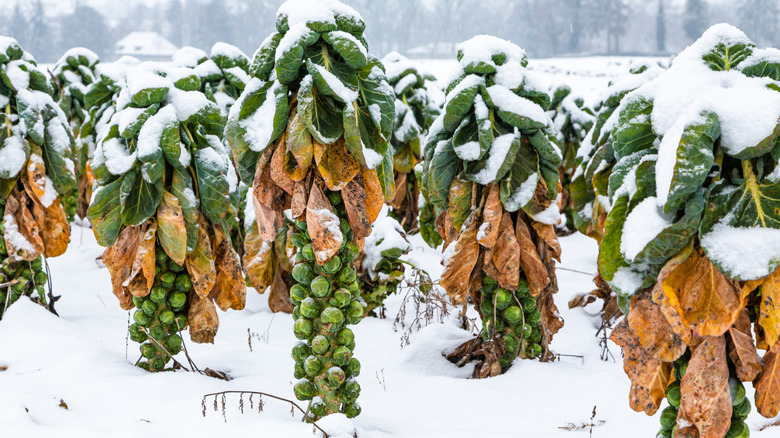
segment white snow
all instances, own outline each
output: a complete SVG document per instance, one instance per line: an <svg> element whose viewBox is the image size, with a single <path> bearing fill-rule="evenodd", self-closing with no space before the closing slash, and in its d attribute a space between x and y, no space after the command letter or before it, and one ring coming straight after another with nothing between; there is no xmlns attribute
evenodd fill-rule
<svg viewBox="0 0 780 438"><path fill-rule="evenodd" d="M533 172L526 180L521 183L520 187L517 188L504 203L504 205L508 211L516 211L525 206L531 201L535 192L538 182L539 176L538 172Z"/></svg>
<svg viewBox="0 0 780 438"><path fill-rule="evenodd" d="M631 295L639 290L644 280L643 275L633 271L629 268L625 267L621 267L616 271L610 284L615 290L627 295Z"/></svg>
<svg viewBox="0 0 780 438"><path fill-rule="evenodd" d="M481 152L480 144L476 141L471 141L455 147L454 148L455 151L460 158L466 161L473 161L478 159Z"/></svg>
<svg viewBox="0 0 780 438"><path fill-rule="evenodd" d="M210 107L214 107L215 103L211 102L204 94L199 91L183 91L172 87L169 92L166 100L175 107L177 117L179 121L185 121L194 115Z"/></svg>
<svg viewBox="0 0 780 438"><path fill-rule="evenodd" d="M275 80L273 85L268 89L264 103L250 116L238 123L246 130L245 138L248 145L253 151L260 152L265 149L270 141L273 133L273 123L276 112L276 101L275 92L281 85ZM241 96L231 108L229 115L229 119L234 120L238 120L245 97L263 87L266 83L256 78L252 78L247 84L244 92Z"/></svg>
<svg viewBox="0 0 780 438"><path fill-rule="evenodd" d="M494 182L497 176L499 169L506 159L511 146L513 142L518 134L514 133L500 135L494 139L489 151L485 167L474 176L474 181L479 184L486 185Z"/></svg>
<svg viewBox="0 0 780 438"><path fill-rule="evenodd" d="M121 175L128 171L135 163L137 156L136 152L130 153L125 144L123 144L124 139L118 138L112 138L102 142L100 147L102 152L102 156L107 169L112 175Z"/></svg>
<svg viewBox="0 0 780 438"><path fill-rule="evenodd" d="M549 116L544 111L542 107L531 101L515 94L509 89L502 85L494 85L486 88L492 102L499 107L499 109L529 118L534 121L543 124L547 124L549 120Z"/></svg>
<svg viewBox="0 0 780 438"><path fill-rule="evenodd" d="M384 216L377 219L373 224L373 229L370 235L366 237L364 251L365 256L362 262L368 273L371 278L375 279L377 275L376 268L383 258L381 252L395 248L401 249L405 252L411 250L411 245L407 240L403 227L394 219L388 216Z"/></svg>
<svg viewBox="0 0 780 438"><path fill-rule="evenodd" d="M462 58L459 62L463 66L474 63L480 62L497 67L491 56L503 53L507 55L507 61L520 61L526 56L525 51L516 45L506 40L496 37L488 35L477 35L457 46L457 50L463 54Z"/></svg>
<svg viewBox="0 0 780 438"><path fill-rule="evenodd" d="M19 174L27 160L27 153L20 137L16 135L11 135L4 140L2 148L0 148L0 172L7 173L12 178Z"/></svg>
<svg viewBox="0 0 780 438"><path fill-rule="evenodd" d="M212 46L211 51L211 57L220 56L224 56L230 59L242 59L247 60L247 55L237 47L233 45L227 43L221 42L217 42Z"/></svg>
<svg viewBox="0 0 780 438"><path fill-rule="evenodd" d="M398 81L395 86L394 90L397 96L399 96L404 92L406 88L413 84L417 83L417 78L415 74L411 73L405 76Z"/></svg>
<svg viewBox="0 0 780 438"><path fill-rule="evenodd" d="M664 214L661 208L657 204L657 200L654 196L650 196L639 203L634 208L627 216L623 227L620 250L627 260L631 261L654 239L666 228L672 225L673 217Z"/></svg>
<svg viewBox="0 0 780 438"><path fill-rule="evenodd" d="M51 138L51 145L57 153L62 154L71 148L71 138L63 124L59 123L55 120L48 122L46 129L47 133Z"/></svg>
<svg viewBox="0 0 780 438"><path fill-rule="evenodd" d="M340 221L337 215L328 209L318 209L313 212L321 219L321 225L333 236L334 244L340 246L343 241L343 235L340 228ZM323 251L315 251L317 258L321 260L327 259L327 254Z"/></svg>
<svg viewBox="0 0 780 438"><path fill-rule="evenodd" d="M701 237L701 244L709 258L725 267L736 278L740 280L751 280L764 277L772 273L780 264L780 230L762 227L735 227L728 225L728 216L713 227L711 231Z"/></svg>
<svg viewBox="0 0 780 438"><path fill-rule="evenodd" d="M170 105L167 105L162 108L154 115L148 118L141 128L138 134L137 147L137 154L138 158L142 158L154 155L160 148L160 142L162 134L165 128L171 125L176 125L178 121L174 107Z"/></svg>
<svg viewBox="0 0 780 438"><path fill-rule="evenodd" d="M16 250L21 250L35 254L37 252L35 248L19 230L16 219L10 214L5 214L3 217L4 233L3 235L7 243ZM13 260L19 260L22 258L14 252L9 251L9 257Z"/></svg>
<svg viewBox="0 0 780 438"><path fill-rule="evenodd" d="M277 12L277 16L286 15L290 29L296 26L302 26L309 22L325 22L335 24L335 16L351 17L356 21L362 21L360 14L352 8L337 0L289 0L282 3Z"/></svg>
<svg viewBox="0 0 780 438"><path fill-rule="evenodd" d="M25 60L16 60L8 63L5 67L6 73L14 89L18 91L29 87L30 79L29 72L21 69L21 65L28 69L29 65Z"/></svg>
<svg viewBox="0 0 780 438"><path fill-rule="evenodd" d="M557 199L556 201L551 203L546 209L536 214L532 215L532 217L535 221L540 222L545 224L556 225L560 224L561 220L560 208L559 207Z"/></svg>
<svg viewBox="0 0 780 438"><path fill-rule="evenodd" d="M178 50L172 57L173 66L193 68L197 66L200 60L208 59L208 55L204 50L189 46L185 46Z"/></svg>
<svg viewBox="0 0 780 438"><path fill-rule="evenodd" d="M312 64L338 98L347 104L356 101L358 97L358 91L349 88L336 76L321 65L315 63Z"/></svg>

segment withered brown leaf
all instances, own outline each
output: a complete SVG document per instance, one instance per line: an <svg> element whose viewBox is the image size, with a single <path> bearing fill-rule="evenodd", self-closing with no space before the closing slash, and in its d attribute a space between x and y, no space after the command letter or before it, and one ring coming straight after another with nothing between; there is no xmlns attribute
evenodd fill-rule
<svg viewBox="0 0 780 438"><path fill-rule="evenodd" d="M125 289L124 284L130 277L136 256L141 240L141 235L139 227L135 226L123 228L114 244L105 250L102 259L110 274L111 278L113 293L119 300L121 308L127 310L133 308L132 295Z"/></svg>
<svg viewBox="0 0 780 438"><path fill-rule="evenodd" d="M761 370L761 365L759 359L757 350L752 337L751 324L749 314L746 308L742 308L738 318L734 325L727 332L727 343L728 355L735 367L737 377L744 382L753 381Z"/></svg>
<svg viewBox="0 0 780 438"><path fill-rule="evenodd" d="M520 246L515 235L514 226L510 213L505 212L500 223L498 236L493 246L488 249L485 256L486 273L492 278L497 281L500 287L510 290L515 290L518 288L520 276Z"/></svg>
<svg viewBox="0 0 780 438"><path fill-rule="evenodd" d="M318 264L322 265L338 253L340 246L343 241L343 236L340 230L340 221L338 217L334 212L332 205L317 184L312 184L312 186L307 205L306 218L307 227L310 234L315 255L315 259Z"/></svg>
<svg viewBox="0 0 780 438"><path fill-rule="evenodd" d="M500 190L498 184L492 184L489 189L483 210L482 217L482 224L480 228L483 230L478 239L479 244L487 248L492 248L498 237L504 210L500 200Z"/></svg>
<svg viewBox="0 0 780 438"><path fill-rule="evenodd" d="M219 321L215 306L211 298L207 297L201 297L197 294L189 294L189 309L187 317L189 326L190 336L193 342L200 343L213 343L219 326Z"/></svg>
<svg viewBox="0 0 780 438"><path fill-rule="evenodd" d="M362 175L356 175L341 191L341 193L350 225L354 234L356 239L362 239L369 236L372 230L368 216L367 205L367 195L363 185Z"/></svg>
<svg viewBox="0 0 780 438"><path fill-rule="evenodd" d="M193 288L197 295L201 297L208 297L213 289L216 282L216 270L213 251L209 234L211 228L202 214L200 214L198 220L199 224L198 237L198 243L195 249L186 256L186 266L192 281Z"/></svg>
<svg viewBox="0 0 780 438"><path fill-rule="evenodd" d="M694 349L685 374L682 379L680 388L681 394L681 400L678 415L678 424L692 424L698 429L700 438L723 438L730 427L732 412L731 398L728 381L729 373L725 348L725 340L723 336L714 337L708 336Z"/></svg>
<svg viewBox="0 0 780 438"><path fill-rule="evenodd" d="M455 241L450 244L455 247L449 247L445 253L444 267L444 271L441 277L440 284L455 303L459 303L466 299L469 293L469 282L471 273L475 266L478 258L479 249L479 245L476 240L477 228L477 223L473 212L466 221L462 231Z"/></svg>
<svg viewBox="0 0 780 438"><path fill-rule="evenodd" d="M257 230L257 224L255 223L245 237L244 242L244 252L243 261L245 270L253 286L261 295L271 283L275 274L274 269L274 255L273 246L261 238Z"/></svg>
<svg viewBox="0 0 780 438"><path fill-rule="evenodd" d="M645 350L660 360L666 362L673 362L685 353L687 346L681 337L675 333L659 306L651 300L651 293L647 290L636 293L630 300L630 310L627 317L631 329Z"/></svg>
<svg viewBox="0 0 780 438"><path fill-rule="evenodd" d="M230 241L218 227L215 227L212 244L215 249L215 265L217 269L216 283L211 294L219 308L223 311L230 309L237 310L241 310L244 308L246 299L246 284L243 275L243 270L240 258L234 249Z"/></svg>
<svg viewBox="0 0 780 438"><path fill-rule="evenodd" d="M320 173L329 189L333 191L339 191L357 175L360 171L361 167L348 150L345 141L342 136L334 144L324 145L314 141L314 158Z"/></svg>
<svg viewBox="0 0 780 438"><path fill-rule="evenodd" d="M521 214L516 221L516 237L521 249L520 264L528 282L531 295L537 297L541 292L550 282L549 272L543 264L536 247L532 239L530 231Z"/></svg>
<svg viewBox="0 0 780 438"><path fill-rule="evenodd" d="M156 269L155 246L156 240L157 226L155 222L151 222L141 226L142 233L140 244L133 263L127 287L128 291L135 296L140 297L145 297L150 293L154 282Z"/></svg>

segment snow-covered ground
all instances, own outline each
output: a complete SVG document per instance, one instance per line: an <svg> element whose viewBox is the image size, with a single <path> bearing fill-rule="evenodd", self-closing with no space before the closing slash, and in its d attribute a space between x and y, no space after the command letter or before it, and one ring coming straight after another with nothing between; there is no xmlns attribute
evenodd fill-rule
<svg viewBox="0 0 780 438"><path fill-rule="evenodd" d="M0 323L0 370L0 409L0 437L197 437L218 436L311 437L313 428L290 414L290 405L267 398L263 413L250 409L248 397L244 399L244 413L240 413L238 396L228 396L224 417L221 408L215 413L213 397L207 401L205 418L202 414L201 398L206 393L228 390L255 390L293 399L293 362L289 352L296 342L291 315L270 313L266 296L250 290L245 311L220 313L220 328L214 345L187 344L191 356L199 367L224 371L234 379L228 382L189 372L148 373L132 365L139 356L137 344L127 340L128 313L121 310L112 294L108 271L94 262L102 253L90 230L74 225L71 246L65 255L50 262L55 293L63 297L57 304L59 318L25 299L12 306ZM403 330L392 323L404 301L401 295L388 299L387 319L366 319L354 328L357 345L355 356L363 363L360 377L362 415L352 420L335 415L319 422L333 437L348 437L343 432L354 426L360 438L410 437L653 437L659 427L658 414L652 418L628 408L629 382L622 369L620 349L610 341L607 345L615 360L602 361L597 331L599 302L586 309L569 310L567 304L575 294L592 290L591 276L596 273L596 243L576 233L561 239L563 254L558 275L560 290L555 301L566 323L551 345L561 358L552 364L518 360L505 375L485 380L470 380L471 366L458 368L441 356L473 335L458 328L457 309L441 323L436 322L412 334L409 345L402 346ZM626 58L568 58L564 60L531 60L531 66L552 81L568 79L574 89L594 99L621 65L628 65ZM412 258L438 280L441 252L427 248L418 235L412 237ZM754 437L780 437L780 427L758 428L773 422L753 412L747 420ZM422 67L445 78L456 65L450 61L422 61ZM408 305L406 323L411 323L415 310ZM176 359L186 364L182 353Z"/></svg>

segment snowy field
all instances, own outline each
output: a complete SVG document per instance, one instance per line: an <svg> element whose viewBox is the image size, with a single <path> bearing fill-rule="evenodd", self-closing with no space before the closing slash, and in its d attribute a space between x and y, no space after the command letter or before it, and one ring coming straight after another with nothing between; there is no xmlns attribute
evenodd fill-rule
<svg viewBox="0 0 780 438"><path fill-rule="evenodd" d="M177 372L151 374L133 366L139 354L137 344L127 340L128 313L120 309L111 291L109 272L94 261L103 253L90 231L74 224L71 245L65 255L50 262L55 293L63 297L57 304L58 318L25 299L13 305L0 323L0 437L199 437L243 434L262 437L313 437L312 426L301 422L301 414L290 417L290 405L267 398L263 413L251 408L247 397L242 415L237 395L228 397L225 412L213 410L214 398L208 399L204 418L201 403L203 394L227 390L254 390L294 400L292 346L296 344L291 315L270 313L266 296L249 290L245 311L220 313L220 328L214 345L186 345L197 366L226 372L233 379L228 382L195 373ZM563 251L556 302L566 324L555 337L551 348L562 357L552 364L518 360L505 375L485 380L470 380L472 367L457 368L442 356L473 335L458 328L456 308L441 324L437 321L411 335L409 345L402 346L403 329L392 323L404 302L401 294L387 300L387 319L365 319L354 328L357 345L355 356L363 363L360 377L362 414L353 420L333 415L318 423L334 437L345 437L353 426L360 438L409 437L654 437L659 427L659 418L633 412L628 406L629 379L623 373L620 349L610 341L607 345L615 360L602 361L597 331L599 302L586 309L568 310L567 302L576 294L592 290L591 278L596 272L597 247L593 240L577 234L560 239ZM553 83L567 82L591 103L613 76L628 66L628 58L569 58L532 61L529 66ZM428 248L418 236L412 236L413 252L408 256L437 279L441 273L440 252ZM780 437L780 427L760 428L773 422L753 412L747 420L753 437ZM454 61L419 61L423 68L446 80L455 65ZM415 310L408 304L406 322L411 324ZM176 359L186 364L182 353Z"/></svg>

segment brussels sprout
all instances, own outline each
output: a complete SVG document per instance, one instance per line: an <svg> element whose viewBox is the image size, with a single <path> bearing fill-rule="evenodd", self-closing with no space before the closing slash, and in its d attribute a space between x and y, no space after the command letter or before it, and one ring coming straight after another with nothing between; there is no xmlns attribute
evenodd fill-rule
<svg viewBox="0 0 780 438"><path fill-rule="evenodd" d="M326 324L332 325L335 327L339 327L344 321L344 314L338 309L334 307L328 307L322 311L320 317L324 326Z"/></svg>
<svg viewBox="0 0 780 438"><path fill-rule="evenodd" d="M503 313L503 316L506 321L512 325L515 325L522 322L523 318L523 313L521 309L517 306L513 305L505 309Z"/></svg>
<svg viewBox="0 0 780 438"><path fill-rule="evenodd" d="M483 285L486 286L490 286L497 287L497 281L490 277L486 275L484 275L482 281Z"/></svg>
<svg viewBox="0 0 780 438"><path fill-rule="evenodd" d="M144 300L143 305L142 303L141 309L144 313L150 316L153 316L157 311L157 305L153 302L150 300Z"/></svg>
<svg viewBox="0 0 780 438"><path fill-rule="evenodd" d="M185 329L188 323L187 317L185 315L181 314L176 317L177 325L177 330L180 331Z"/></svg>
<svg viewBox="0 0 780 438"><path fill-rule="evenodd" d="M166 336L166 332L164 328L161 326L157 325L152 327L149 330L149 335L155 340L160 341Z"/></svg>
<svg viewBox="0 0 780 438"><path fill-rule="evenodd" d="M732 416L742 420L746 419L749 414L751 410L751 404L749 398L744 398L741 403L733 407L733 411Z"/></svg>
<svg viewBox="0 0 780 438"><path fill-rule="evenodd" d="M312 339L311 344L311 349L314 353L318 355L322 355L326 354L330 347L330 343L327 337L323 335L317 335Z"/></svg>
<svg viewBox="0 0 780 438"><path fill-rule="evenodd" d="M173 311L169 310L164 310L159 316L159 320L164 324L169 325L174 323L175 321L175 315Z"/></svg>
<svg viewBox="0 0 780 438"><path fill-rule="evenodd" d="M134 323L130 326L129 331L130 337L134 342L141 343L148 339L147 335L143 332L138 324Z"/></svg>
<svg viewBox="0 0 780 438"><path fill-rule="evenodd" d="M535 343L531 345L531 347L530 354L532 358L535 358L540 356L542 352L542 348L541 347L538 343Z"/></svg>
<svg viewBox="0 0 780 438"><path fill-rule="evenodd" d="M297 338L303 340L310 338L313 332L313 325L312 320L302 317L295 321L294 326L294 333Z"/></svg>
<svg viewBox="0 0 780 438"><path fill-rule="evenodd" d="M330 283L326 277L322 276L318 276L311 281L311 289L314 296L320 298L326 297L330 291Z"/></svg>
<svg viewBox="0 0 780 438"><path fill-rule="evenodd" d="M506 350L508 354L516 353L519 348L519 340L515 336L511 335L506 335L501 338L504 340Z"/></svg>
<svg viewBox="0 0 780 438"><path fill-rule="evenodd" d="M40 285L41 285L45 284L48 279L48 275L44 272L42 272L38 271L40 272L35 273L34 278L33 277L35 284Z"/></svg>
<svg viewBox="0 0 780 438"><path fill-rule="evenodd" d="M541 341L542 337L542 333L540 329L536 327L534 329L533 327L531 334L528 338L530 342L534 343L538 343Z"/></svg>
<svg viewBox="0 0 780 438"><path fill-rule="evenodd" d="M351 403L345 404L344 409L344 413L347 418L354 418L358 416L361 412L361 408L359 404L356 402L355 403Z"/></svg>
<svg viewBox="0 0 780 438"><path fill-rule="evenodd" d="M338 387L342 385L345 381L347 377L345 371L340 367L332 367L327 370L326 376L328 383L331 387Z"/></svg>
<svg viewBox="0 0 780 438"><path fill-rule="evenodd" d="M295 305L292 312L293 320L295 321L299 318L301 317L300 312L300 305Z"/></svg>
<svg viewBox="0 0 780 438"><path fill-rule="evenodd" d="M349 306L346 311L347 316L351 318L360 318L363 316L365 309L358 301L354 300L350 302Z"/></svg>
<svg viewBox="0 0 780 438"><path fill-rule="evenodd" d="M324 416L327 411L327 408L325 404L322 400L318 398L313 401L310 405L309 409L312 414L318 417Z"/></svg>
<svg viewBox="0 0 780 438"><path fill-rule="evenodd" d="M304 360L303 364L304 370L308 376L313 376L319 374L322 368L322 361L317 356L311 355Z"/></svg>
<svg viewBox="0 0 780 438"><path fill-rule="evenodd" d="M484 298L483 298L479 306L480 311L485 315L492 315L494 311L494 308L491 300L489 296Z"/></svg>
<svg viewBox="0 0 780 438"><path fill-rule="evenodd" d="M319 306L315 300L311 297L308 297L301 301L299 312L304 317L312 319L318 316L320 312Z"/></svg>
<svg viewBox="0 0 780 438"><path fill-rule="evenodd" d="M149 361L149 366L152 371L161 371L165 368L166 360L160 357L156 357Z"/></svg>
<svg viewBox="0 0 780 438"><path fill-rule="evenodd" d="M355 281L357 277L355 270L350 266L345 266L339 271L338 278L338 282L342 285L347 285Z"/></svg>
<svg viewBox="0 0 780 438"><path fill-rule="evenodd" d="M661 426L663 430L671 430L676 423L678 412L677 408L671 406L667 406L662 412L660 418Z"/></svg>
<svg viewBox="0 0 780 438"><path fill-rule="evenodd" d="M535 326L539 325L541 321L541 314L539 310L536 308L533 312L526 315L526 321Z"/></svg>
<svg viewBox="0 0 780 438"><path fill-rule="evenodd" d="M352 401L356 400L359 395L360 391L360 386L357 381L353 378L349 378L345 383L340 392L348 401Z"/></svg>
<svg viewBox="0 0 780 438"><path fill-rule="evenodd" d="M158 286L156 286L151 289L150 298L153 302L158 304L164 302L167 297L168 293L166 289Z"/></svg>
<svg viewBox="0 0 780 438"><path fill-rule="evenodd" d="M341 269L342 263L340 257L336 254L332 259L326 262L323 266L324 271L329 274L335 274Z"/></svg>
<svg viewBox="0 0 780 438"><path fill-rule="evenodd" d="M139 297L133 296L132 299L133 303L135 308L140 309L143 304L144 300L144 299Z"/></svg>
<svg viewBox="0 0 780 438"><path fill-rule="evenodd" d="M301 231L306 231L307 229L307 227L306 222L299 219L296 219L294 223L295 223L296 228Z"/></svg>
<svg viewBox="0 0 780 438"><path fill-rule="evenodd" d="M351 293L345 288L340 288L334 292L333 297L329 299L329 304L335 307L341 308L345 308L350 304L352 297Z"/></svg>
<svg viewBox="0 0 780 438"><path fill-rule="evenodd" d="M317 391L315 385L309 380L304 378L298 381L294 386L294 394L298 400L310 400L316 395Z"/></svg>
<svg viewBox="0 0 780 438"><path fill-rule="evenodd" d="M335 339L336 339L337 344L341 346L345 346L351 344L355 340L353 331L349 328L342 328L337 334Z"/></svg>
<svg viewBox="0 0 780 438"><path fill-rule="evenodd" d="M37 271L41 271L43 267L43 259L44 258L40 257L31 262L31 265L33 269ZM2 242L4 248L5 243L5 239L0 239L0 242Z"/></svg>
<svg viewBox="0 0 780 438"><path fill-rule="evenodd" d="M181 292L187 292L191 290L192 284L190 276L185 273L181 273L176 277L175 282L175 289Z"/></svg>
<svg viewBox="0 0 780 438"><path fill-rule="evenodd" d="M302 363L307 357L311 355L311 348L304 342L299 342L292 350L292 356L296 363Z"/></svg>
<svg viewBox="0 0 780 438"><path fill-rule="evenodd" d="M305 233L303 232L297 232L292 234L291 240L293 244L294 245L299 248L301 248L307 244L308 243L310 243L310 239L306 237Z"/></svg>
<svg viewBox="0 0 780 438"><path fill-rule="evenodd" d="M740 404L745 398L745 389L743 384L738 379L733 376L729 377L729 384L732 403L732 406L736 406Z"/></svg>
<svg viewBox="0 0 780 438"><path fill-rule="evenodd" d="M670 405L678 409L681 401L680 382L678 381L673 381L667 388L666 393L667 399Z"/></svg>
<svg viewBox="0 0 780 438"><path fill-rule="evenodd" d="M167 255L163 249L159 247L156 250L155 255L156 261L161 264L165 263L169 260Z"/></svg>
<svg viewBox="0 0 780 438"><path fill-rule="evenodd" d="M299 263L293 267L292 273L293 277L297 282L307 286L311 283L314 277L314 270L309 263Z"/></svg>
<svg viewBox="0 0 780 438"><path fill-rule="evenodd" d="M308 295L308 291L303 285L299 284L294 284L290 289L290 298L293 303L299 303L303 301Z"/></svg>
<svg viewBox="0 0 780 438"><path fill-rule="evenodd" d="M495 299L494 304L497 309L502 310L506 309L513 301L513 293L507 290L499 287L495 295Z"/></svg>
<svg viewBox="0 0 780 438"><path fill-rule="evenodd" d="M334 207L340 204L342 200L341 194L336 191L332 191L327 194L327 195L330 202Z"/></svg>
<svg viewBox="0 0 780 438"><path fill-rule="evenodd" d="M315 260L315 256L312 244L310 243L306 243L308 244L304 245L300 252L300 253L305 260L309 261L313 261Z"/></svg>
<svg viewBox="0 0 780 438"><path fill-rule="evenodd" d="M531 313L537 309L536 300L534 297L529 296L522 298L521 302L525 313Z"/></svg>
<svg viewBox="0 0 780 438"><path fill-rule="evenodd" d="M350 241L341 253L341 257L342 261L345 265L352 262L356 259L360 252L360 250L356 242Z"/></svg>
<svg viewBox="0 0 780 438"><path fill-rule="evenodd" d="M334 350L333 355L333 363L338 366L342 367L346 367L350 362L351 357L352 359L352 351L346 346L339 346Z"/></svg>
<svg viewBox="0 0 780 438"><path fill-rule="evenodd" d="M147 359L151 358L156 354L157 350L153 345L149 343L150 344L144 344L140 346L140 351L142 356Z"/></svg>
<svg viewBox="0 0 780 438"><path fill-rule="evenodd" d="M350 377L357 377L360 373L361 369L361 365L357 358L353 358L355 357L351 358L347 366L347 373L348 371Z"/></svg>
<svg viewBox="0 0 780 438"><path fill-rule="evenodd" d="M136 323L142 327L148 327L151 321L151 317L142 311L137 311L133 313L133 318L135 322Z"/></svg>
<svg viewBox="0 0 780 438"><path fill-rule="evenodd" d="M185 271L185 267L179 264L172 260L169 260L167 264L168 269L173 272L175 273L179 273Z"/></svg>
<svg viewBox="0 0 780 438"><path fill-rule="evenodd" d="M168 302L172 309L176 311L183 308L186 305L187 297L186 293L177 291L172 293L168 298Z"/></svg>
<svg viewBox="0 0 780 438"><path fill-rule="evenodd" d="M294 378L299 379L301 379L307 377L302 365L302 360L300 363L296 363L294 366Z"/></svg>
<svg viewBox="0 0 780 438"><path fill-rule="evenodd" d="M176 279L176 275L172 272L165 272L160 275L160 279L164 286L169 287L171 287Z"/></svg>
<svg viewBox="0 0 780 438"><path fill-rule="evenodd" d="M174 334L169 336L165 343L166 346L171 354L177 354L181 350L182 346L182 338L178 334Z"/></svg>
<svg viewBox="0 0 780 438"><path fill-rule="evenodd" d="M732 419L731 426L729 430L725 436L725 438L749 438L750 434L748 426L744 422L740 420L736 420Z"/></svg>

